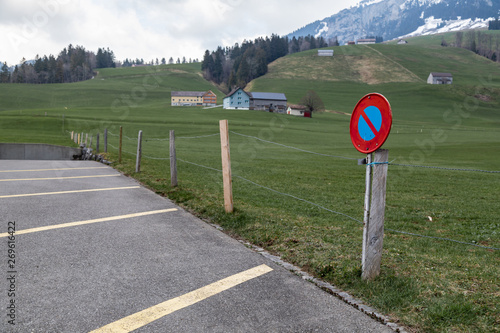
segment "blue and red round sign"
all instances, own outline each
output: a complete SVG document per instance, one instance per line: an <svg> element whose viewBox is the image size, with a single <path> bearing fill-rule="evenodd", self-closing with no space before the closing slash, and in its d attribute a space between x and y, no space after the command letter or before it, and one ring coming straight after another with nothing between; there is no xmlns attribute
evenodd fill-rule
<svg viewBox="0 0 500 333"><path fill-rule="evenodd" d="M386 140L390 132L392 125L392 114L391 107L387 99L381 94L373 93L365 96L358 102L352 114L350 124L350 134L352 142L355 147L359 152L367 154L374 152L382 146Z"/></svg>

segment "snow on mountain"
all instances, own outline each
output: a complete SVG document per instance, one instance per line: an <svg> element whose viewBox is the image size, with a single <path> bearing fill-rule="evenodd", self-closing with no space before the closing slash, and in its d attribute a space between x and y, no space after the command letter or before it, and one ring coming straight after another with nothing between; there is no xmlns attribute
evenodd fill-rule
<svg viewBox="0 0 500 333"><path fill-rule="evenodd" d="M341 44L351 40L355 40L369 36L382 36L386 41L402 36L410 36L474 28L483 28L487 26L487 22L490 18L500 16L500 1L484 0L365 0L358 3L358 5L342 11L325 19L314 22L289 34L289 38L310 35L327 39L337 37Z"/></svg>
<svg viewBox="0 0 500 333"><path fill-rule="evenodd" d="M323 26L322 28L318 30L317 35L316 33L315 38L317 38L321 36L322 34L326 34L327 33L329 29L328 28L328 24L326 22L322 22L320 23L324 25Z"/></svg>
<svg viewBox="0 0 500 333"><path fill-rule="evenodd" d="M366 0L361 2L356 6L360 7L364 7L372 5L378 3L385 1L383 0Z"/></svg>
<svg viewBox="0 0 500 333"><path fill-rule="evenodd" d="M418 29L411 33L398 38L405 38L424 35L429 35L449 32L465 30L470 29L481 29L488 28L489 21L494 20L494 18L484 19L464 19L458 18L455 20L449 20L437 19L432 16L424 20L425 24L419 27Z"/></svg>
<svg viewBox="0 0 500 333"><path fill-rule="evenodd" d="M420 7L429 6L435 5L440 3L444 1L442 0L406 0L400 7L402 11L407 10L405 9L411 8L416 6Z"/></svg>

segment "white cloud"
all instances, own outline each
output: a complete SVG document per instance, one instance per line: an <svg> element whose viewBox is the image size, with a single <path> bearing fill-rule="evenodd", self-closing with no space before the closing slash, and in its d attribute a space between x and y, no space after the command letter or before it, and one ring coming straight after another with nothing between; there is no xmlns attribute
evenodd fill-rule
<svg viewBox="0 0 500 333"><path fill-rule="evenodd" d="M0 36L3 45L0 49L0 61L6 61L11 65L17 63L23 57L30 59L37 55L55 55L70 44L83 46L87 49L95 52L100 47L108 47L115 52L118 60L141 58L148 61L154 58L173 57L202 58L205 49L213 50L218 46L230 46L237 42L275 33L282 35L289 33L311 22L330 15L357 2L356 0L325 4L323 0L310 0L306 2L297 0L256 0L252 1L234 0L169 0L165 1L149 0L15 0L1 0L0 5Z"/></svg>

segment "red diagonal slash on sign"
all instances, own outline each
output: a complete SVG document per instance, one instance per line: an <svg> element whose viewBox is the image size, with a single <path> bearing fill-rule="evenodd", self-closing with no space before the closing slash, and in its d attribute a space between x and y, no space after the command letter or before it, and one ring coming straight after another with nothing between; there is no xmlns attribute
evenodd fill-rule
<svg viewBox="0 0 500 333"><path fill-rule="evenodd" d="M376 134L377 136L378 132L375 127L372 123L368 116L366 114L364 110L361 113L361 115L372 131L375 136Z"/></svg>

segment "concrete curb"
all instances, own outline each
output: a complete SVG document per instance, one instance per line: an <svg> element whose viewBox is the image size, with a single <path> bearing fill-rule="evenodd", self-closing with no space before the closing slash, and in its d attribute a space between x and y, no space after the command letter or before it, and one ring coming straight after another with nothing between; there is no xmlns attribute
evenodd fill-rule
<svg viewBox="0 0 500 333"><path fill-rule="evenodd" d="M270 260L278 264L297 275L301 277L305 280L315 284L318 287L328 292L348 304L390 328L396 332L403 333L407 333L406 330L395 323L391 322L388 317L376 312L376 310L366 305L361 301L353 297L347 293L331 285L312 276L293 265L284 261L278 256L273 255L261 248L249 243L240 240L240 242ZM220 226L216 226L217 230L223 230Z"/></svg>
<svg viewBox="0 0 500 333"><path fill-rule="evenodd" d="M293 265L282 260L281 257L273 255L268 252L264 249L254 245L245 241L239 240L239 242L277 264L297 275L301 277L301 278L314 284L321 289L329 293L365 314L390 328L395 332L402 333L408 333L404 328L395 323L391 322L389 318L379 313L374 309L366 305L360 300L357 299L345 292L326 282L320 280L312 276ZM225 229L220 226L209 222L210 225L218 230L223 232Z"/></svg>

